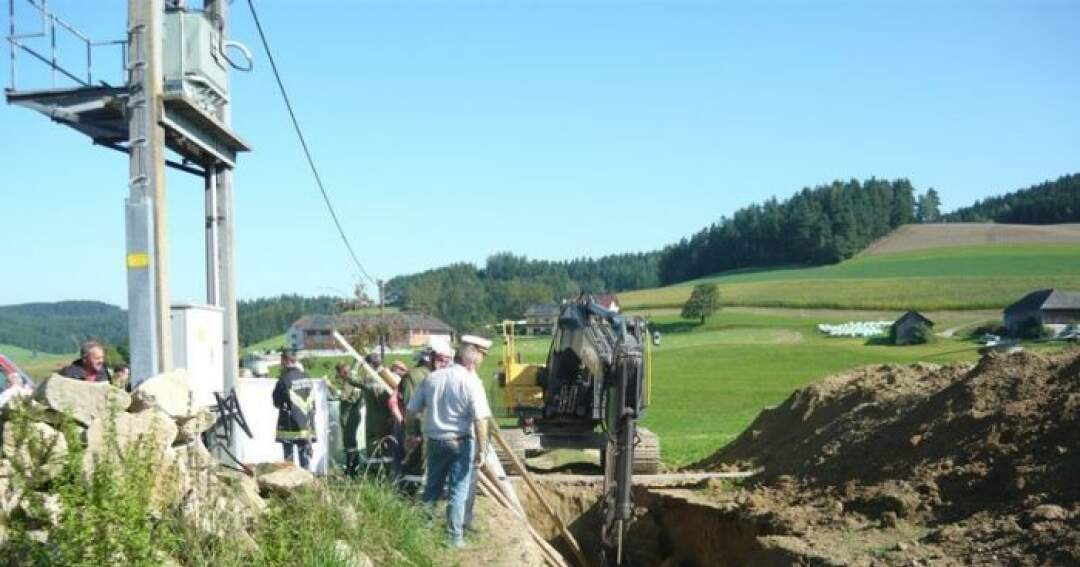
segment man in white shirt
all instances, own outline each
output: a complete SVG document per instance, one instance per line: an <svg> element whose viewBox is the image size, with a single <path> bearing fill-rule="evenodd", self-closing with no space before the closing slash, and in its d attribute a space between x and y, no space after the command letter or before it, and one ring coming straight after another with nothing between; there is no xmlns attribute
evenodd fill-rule
<svg viewBox="0 0 1080 567"><path fill-rule="evenodd" d="M407 412L410 417L423 413L422 430L425 442L427 462L427 480L422 497L422 503L431 506L441 497L444 486L450 491L447 519L451 544L455 547L464 547L464 517L473 467L478 464L487 450L488 435L487 420L492 416L483 385L475 373L492 343L477 337L465 336L457 354L458 362L446 368L435 371L423 381L408 404Z"/></svg>

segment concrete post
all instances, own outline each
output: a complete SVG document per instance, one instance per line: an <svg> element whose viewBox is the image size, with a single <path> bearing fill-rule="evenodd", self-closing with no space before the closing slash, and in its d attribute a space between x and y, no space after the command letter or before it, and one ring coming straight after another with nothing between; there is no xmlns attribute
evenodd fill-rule
<svg viewBox="0 0 1080 567"><path fill-rule="evenodd" d="M127 258L130 348L132 359L132 382L137 383L155 374L172 368L171 323L169 317L165 185L164 165L165 161L164 131L161 125L162 61L162 34L163 0L129 0L128 15L128 84L132 94L129 101L129 134L130 152L129 194L126 205Z"/></svg>

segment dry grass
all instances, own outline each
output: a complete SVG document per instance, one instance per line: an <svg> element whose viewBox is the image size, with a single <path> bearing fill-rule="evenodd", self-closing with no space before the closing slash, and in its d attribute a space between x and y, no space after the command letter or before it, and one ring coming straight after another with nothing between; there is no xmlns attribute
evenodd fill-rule
<svg viewBox="0 0 1080 567"><path fill-rule="evenodd" d="M1080 241L1080 224L1034 225L996 224L992 223L945 223L941 224L916 224L903 226L887 236L875 242L859 255L864 256L878 255L932 248L994 244L1075 244Z"/></svg>

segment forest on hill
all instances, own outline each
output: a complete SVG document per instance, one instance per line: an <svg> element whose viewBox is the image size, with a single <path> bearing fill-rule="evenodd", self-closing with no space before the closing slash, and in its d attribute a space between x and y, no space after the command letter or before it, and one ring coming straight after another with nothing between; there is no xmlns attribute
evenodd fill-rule
<svg viewBox="0 0 1080 567"><path fill-rule="evenodd" d="M853 180L804 189L786 201L771 200L744 208L672 246L665 248L660 259L659 276L664 284L676 283L719 272L743 268L788 265L818 265L835 263L851 257L878 238L915 219L916 201L912 185L905 178L891 181L872 179L861 182Z"/></svg>
<svg viewBox="0 0 1080 567"><path fill-rule="evenodd" d="M477 330L495 320L521 317L528 305L571 297L583 291L597 293L647 289L735 269L795 265L810 266L830 264L849 258L902 224L917 222L986 222L1040 224L1080 222L1080 174L1071 174L941 215L938 193L933 188L918 196L908 179L885 180L877 179L840 181L802 190L785 201L773 199L744 208L661 250L559 261L535 260L508 252L491 255L483 266L460 263L393 278L387 284L387 302L402 308L435 314L460 331ZM89 301L58 302L0 306L0 343L47 352L72 352L83 339L97 338L120 346L127 340L127 313L115 306ZM303 314L334 314L348 308L343 298L285 295L239 302L239 339L242 347L280 334Z"/></svg>
<svg viewBox="0 0 1080 567"><path fill-rule="evenodd" d="M0 343L48 353L69 353L77 351L81 342L90 339L99 340L108 345L125 347L128 340L128 327L127 312L117 306L95 301L63 301L54 303L34 303L0 306ZM328 296L308 297L297 295L281 296L240 301L238 305L239 340L242 347L283 333L291 323L305 314L328 314L340 312L346 305L341 298Z"/></svg>
<svg viewBox="0 0 1080 567"><path fill-rule="evenodd" d="M608 256L596 259L583 258L561 262L534 260L508 253L493 254L482 267L461 263L396 278L387 283L388 298L402 308L433 313L460 329L469 330L494 320L521 317L527 305L570 297L583 291L597 293L642 289L683 281L714 272L746 267L785 264L815 265L835 262L849 257L901 224L912 222L917 211L914 190L907 180L888 181L873 179L862 182L851 180L804 190L783 203L773 199L762 205L752 205L661 251Z"/></svg>
<svg viewBox="0 0 1080 567"><path fill-rule="evenodd" d="M34 351L53 353L68 353L77 351L81 342L91 338L102 340L111 344L117 344L127 341L127 312L118 307L97 301L62 301L53 303L31 303L16 305L0 306L0 344L8 344Z"/></svg>
<svg viewBox="0 0 1080 567"><path fill-rule="evenodd" d="M1070 174L1004 195L980 200L970 206L962 208L943 216L943 220L950 222L986 222L1028 224L1051 224L1080 222L1080 174Z"/></svg>

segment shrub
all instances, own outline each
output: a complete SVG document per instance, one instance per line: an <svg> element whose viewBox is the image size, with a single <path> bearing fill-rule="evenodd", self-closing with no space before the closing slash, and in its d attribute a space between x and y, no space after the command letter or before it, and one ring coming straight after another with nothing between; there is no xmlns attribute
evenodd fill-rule
<svg viewBox="0 0 1080 567"><path fill-rule="evenodd" d="M13 466L13 485L27 488L22 497L33 512L26 518L9 518L10 538L0 553L14 559L11 564L28 566L61 565L94 567L116 564L144 566L160 564L158 553L170 538L159 529L150 514L150 500L158 459L151 444L140 438L123 452L110 450L93 459L94 468L88 475L84 468L84 450L79 429L68 416L61 417L59 428L69 447L61 472L51 481L45 472L46 440L30 424L39 418L32 409L16 409L9 414L16 446L28 448L31 456L30 466ZM31 533L41 525L32 519L44 517L45 490L58 496L60 507L59 521L49 529L47 541L42 542ZM116 447L115 415L110 417L106 427L105 442L107 447Z"/></svg>
<svg viewBox="0 0 1080 567"><path fill-rule="evenodd" d="M895 325L889 326L888 342L893 345L902 344L910 345L913 344L926 344L934 341L934 336L932 330L928 325L922 324L917 324L912 328L910 341L902 343L898 343L898 338Z"/></svg>
<svg viewBox="0 0 1080 567"><path fill-rule="evenodd" d="M967 336L972 339L979 339L987 334L991 334L1001 336L1007 335L1007 331L1004 326L998 322L981 324L971 329Z"/></svg>
<svg viewBox="0 0 1080 567"><path fill-rule="evenodd" d="M1034 317L1029 317L1021 322L1018 326L1016 335L1020 338L1033 340L1053 336L1053 331L1042 325L1038 318Z"/></svg>
<svg viewBox="0 0 1080 567"><path fill-rule="evenodd" d="M927 344L934 341L934 336L930 326L923 324L919 324L914 327L912 331L912 339L911 344Z"/></svg>

